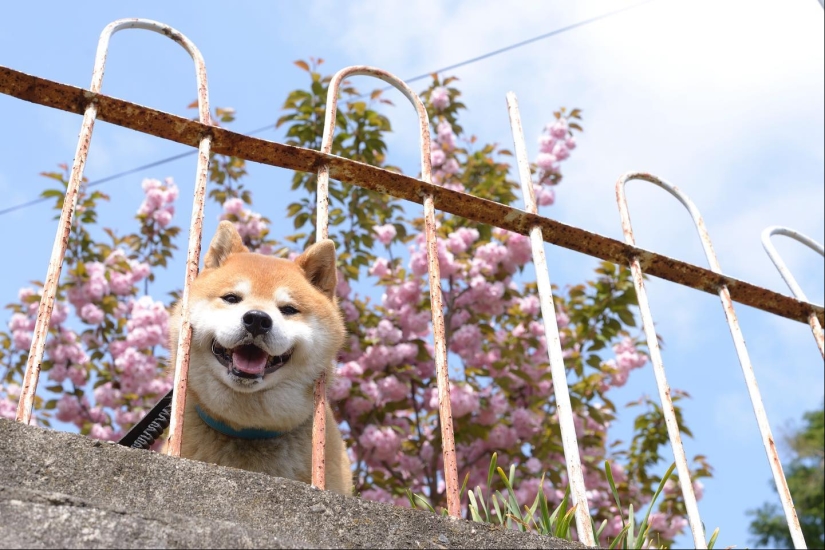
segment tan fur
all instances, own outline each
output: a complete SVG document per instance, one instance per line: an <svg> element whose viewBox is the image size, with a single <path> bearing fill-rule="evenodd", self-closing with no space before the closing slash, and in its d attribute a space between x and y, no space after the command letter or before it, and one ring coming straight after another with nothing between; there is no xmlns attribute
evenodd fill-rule
<svg viewBox="0 0 825 550"><path fill-rule="evenodd" d="M345 330L335 296L337 280L334 246L328 239L315 244L293 262L248 252L233 225L225 220L220 225L205 257L205 268L193 283L190 294L190 314L193 331L181 455L187 458L259 472L309 483L311 478L311 442L314 382L324 372L331 381L334 361L344 340ZM240 321L243 313L255 308L272 316L274 326L263 345L271 355L279 355L294 347L292 357L286 364L256 383L234 380L212 353L213 338L226 347L242 332L248 336ZM327 406L326 439L326 488L342 494L352 494L352 483L350 465L343 439L331 411ZM287 432L278 439L244 440L219 433L204 423L194 409L199 404L209 415L237 429L254 428ZM170 320L171 366L175 361L181 311L178 304ZM241 303L229 304L221 298L230 292L242 297ZM291 305L300 313L280 315L279 308Z"/></svg>

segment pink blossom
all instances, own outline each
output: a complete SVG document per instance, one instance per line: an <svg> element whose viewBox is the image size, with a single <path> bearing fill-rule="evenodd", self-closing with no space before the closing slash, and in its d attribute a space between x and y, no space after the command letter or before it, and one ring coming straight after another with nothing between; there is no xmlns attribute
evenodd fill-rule
<svg viewBox="0 0 825 550"><path fill-rule="evenodd" d="M576 148L576 141L574 136L570 136L565 140L565 144L568 150L572 150Z"/></svg>
<svg viewBox="0 0 825 550"><path fill-rule="evenodd" d="M374 404L363 397L355 396L347 399L345 407L348 417L358 417L374 409Z"/></svg>
<svg viewBox="0 0 825 550"><path fill-rule="evenodd" d="M223 204L223 209L226 214L240 215L243 210L245 205L243 201L239 198L228 198Z"/></svg>
<svg viewBox="0 0 825 550"><path fill-rule="evenodd" d="M550 188L542 186L534 185L534 190L538 206L549 206L553 204L555 200L555 192Z"/></svg>
<svg viewBox="0 0 825 550"><path fill-rule="evenodd" d="M49 323L51 328L59 325L64 322L68 317L69 309L67 305L63 302L56 302L53 308L52 315Z"/></svg>
<svg viewBox="0 0 825 550"><path fill-rule="evenodd" d="M386 246L388 247L397 234L396 229L392 224L386 224L381 226L376 226L372 229L376 234L379 241Z"/></svg>
<svg viewBox="0 0 825 550"><path fill-rule="evenodd" d="M540 152L547 153L552 153L553 148L556 143L556 138L551 135L547 134L541 134L538 140Z"/></svg>
<svg viewBox="0 0 825 550"><path fill-rule="evenodd" d="M558 172L559 169L558 160L556 156L550 153L546 153L542 152L536 158L536 162L539 167L544 171L553 173Z"/></svg>
<svg viewBox="0 0 825 550"><path fill-rule="evenodd" d="M57 403L57 409L56 418L63 422L73 422L82 414L82 409L79 401L74 395L68 394L63 394Z"/></svg>
<svg viewBox="0 0 825 550"><path fill-rule="evenodd" d="M409 393L409 388L406 383L401 382L395 375L390 375L379 380L378 385L381 396L382 402L393 402L402 400L408 397Z"/></svg>
<svg viewBox="0 0 825 550"><path fill-rule="evenodd" d="M447 107L450 102L449 91L444 87L440 86L435 88L431 91L430 98L430 102L432 106L438 109L443 109Z"/></svg>
<svg viewBox="0 0 825 550"><path fill-rule="evenodd" d="M328 389L328 395L331 400L336 401L343 400L349 396L352 383L350 379L346 377L339 376L334 378Z"/></svg>
<svg viewBox="0 0 825 550"><path fill-rule="evenodd" d="M450 340L450 350L463 357L471 355L481 350L482 335L480 330L476 324L465 324L456 330L453 334Z"/></svg>
<svg viewBox="0 0 825 550"><path fill-rule="evenodd" d="M338 370L338 374L343 377L346 377L352 380L360 378L364 373L364 371L360 364L354 361L350 361L341 366Z"/></svg>
<svg viewBox="0 0 825 550"><path fill-rule="evenodd" d="M414 275L421 276L428 273L429 265L426 250L416 250L410 254L410 261L409 265L410 269Z"/></svg>
<svg viewBox="0 0 825 550"><path fill-rule="evenodd" d="M97 423L92 426L89 435L93 438L106 441L111 441L116 439L114 432L112 428L108 426L103 426Z"/></svg>
<svg viewBox="0 0 825 550"><path fill-rule="evenodd" d="M556 157L559 161L563 161L567 159L570 154L566 146L565 142L557 142L553 149L552 155Z"/></svg>
<svg viewBox="0 0 825 550"><path fill-rule="evenodd" d="M446 160L446 155L443 150L439 149L433 149L431 152L431 163L433 167L441 166Z"/></svg>
<svg viewBox="0 0 825 550"><path fill-rule="evenodd" d="M455 148L455 141L456 137L453 131L451 124L446 120L441 120L437 126L437 141L445 150L451 150Z"/></svg>
<svg viewBox="0 0 825 550"><path fill-rule="evenodd" d="M446 173L451 175L456 174L460 171L460 167L457 160L454 158L449 158L443 165L443 169Z"/></svg>
<svg viewBox="0 0 825 550"><path fill-rule="evenodd" d="M103 321L105 314L102 309L91 303L84 305L80 312L80 317L89 324L98 325Z"/></svg>
<svg viewBox="0 0 825 550"><path fill-rule="evenodd" d="M450 397L452 413L454 418L459 418L473 413L478 412L480 404L479 397L471 385L467 384L456 384L450 383Z"/></svg>
<svg viewBox="0 0 825 550"><path fill-rule="evenodd" d="M401 440L398 434L390 427L379 428L374 425L368 425L357 441L367 450L372 450L372 459L379 461L393 461L401 446Z"/></svg>
<svg viewBox="0 0 825 550"><path fill-rule="evenodd" d="M695 480L692 485L693 485L693 489L697 500L701 500L704 494L704 487L703 483L699 480Z"/></svg>
<svg viewBox="0 0 825 550"><path fill-rule="evenodd" d="M533 412L523 408L517 408L511 415L513 426L518 436L523 439L530 439L540 431L540 418Z"/></svg>
<svg viewBox="0 0 825 550"><path fill-rule="evenodd" d="M376 332L381 341L386 344L396 344L401 338L402 334L388 319L382 319L378 324Z"/></svg>
<svg viewBox="0 0 825 550"><path fill-rule="evenodd" d="M360 315L356 307L352 302L346 301L340 305L345 321L352 322L358 319Z"/></svg>
<svg viewBox="0 0 825 550"><path fill-rule="evenodd" d="M94 389L94 394L95 402L100 406L112 408L118 404L122 398L121 393L119 390L113 388L112 382L108 382Z"/></svg>
<svg viewBox="0 0 825 550"><path fill-rule="evenodd" d="M16 417L17 405L7 398L3 396L0 400L0 418L15 419Z"/></svg>
<svg viewBox="0 0 825 550"><path fill-rule="evenodd" d="M74 366L68 369L68 376L72 383L76 387L82 387L86 384L87 380L87 374L85 369Z"/></svg>
<svg viewBox="0 0 825 550"><path fill-rule="evenodd" d="M538 474L542 468L542 464L536 457L532 457L526 461L525 466L530 474Z"/></svg>
<svg viewBox="0 0 825 550"><path fill-rule="evenodd" d="M391 274L391 269L388 260L384 258L378 257L375 261L373 265L369 268L369 274L380 278L385 276Z"/></svg>
<svg viewBox="0 0 825 550"><path fill-rule="evenodd" d="M563 139L567 137L569 129L567 119L563 118L558 118L554 123L550 124L546 128L550 135L558 139Z"/></svg>
<svg viewBox="0 0 825 550"><path fill-rule="evenodd" d="M489 432L487 439L488 444L491 449L495 449L508 451L516 444L518 437L516 431L512 428L499 423Z"/></svg>

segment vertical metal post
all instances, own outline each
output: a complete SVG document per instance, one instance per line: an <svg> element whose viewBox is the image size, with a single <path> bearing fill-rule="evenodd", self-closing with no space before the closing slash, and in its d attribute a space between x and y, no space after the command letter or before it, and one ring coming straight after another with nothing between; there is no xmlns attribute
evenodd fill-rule
<svg viewBox="0 0 825 550"><path fill-rule="evenodd" d="M821 256L825 256L822 245L801 233L786 227L771 226L762 231L761 240L764 248L785 282L798 300L808 302L805 294L773 245L770 239L772 235L783 235L791 238L809 247ZM815 311L811 311L808 321L820 352L825 359L825 351L823 347L823 330Z"/></svg>
<svg viewBox="0 0 825 550"><path fill-rule="evenodd" d="M30 423L33 405L44 352L50 318L52 314L64 258L71 230L73 218L97 112L96 100L93 94L84 113L76 151L44 285L16 416L17 422ZM149 30L163 34L181 45L195 60L198 83L200 122L210 123L205 68L200 52L185 36L169 26L151 20L131 18L114 21L105 27L101 34L97 48L90 91L94 94L100 93L108 49L109 40L113 34L123 29L134 28ZM209 153L210 137L204 137L199 147L198 182L202 179L204 186ZM194 251L195 275L197 268L204 191L199 202L197 188L195 202L200 207L193 214L192 230L197 230L198 249ZM188 278L184 291L184 316L188 320ZM193 257L192 238L190 234L189 264ZM176 399L179 394L182 401L185 397L184 391L176 392ZM188 364L188 338L185 354ZM188 322L186 328L189 334Z"/></svg>
<svg viewBox="0 0 825 550"><path fill-rule="evenodd" d="M573 502L576 506L576 525L580 541L587 546L596 546L586 492L564 363L552 291L544 249L544 243L540 227L535 226L530 229L530 237L547 343L547 350L550 363L569 482ZM512 92L508 92L506 98L525 207L525 211L534 214L538 213L522 125L516 95Z"/></svg>
<svg viewBox="0 0 825 550"><path fill-rule="evenodd" d="M425 195L424 200L424 216L429 266L429 280L435 351L446 494L449 514L456 517L460 515L459 490L451 407L440 276L440 267L438 261L435 210L432 195ZM419 119L421 157L421 180L431 184L430 136L429 121L425 107L418 96L400 79L388 72L370 66L351 66L338 71L331 80L328 91L321 153L331 153L333 132L335 128L338 93L341 82L347 77L359 75L375 77L395 87L414 105ZM322 376L315 391L316 404L313 434L313 485L323 487L323 436L320 429L324 424L325 393L322 385L324 381ZM324 163L318 169L317 200L317 239L326 238L328 234L328 167Z"/></svg>
<svg viewBox="0 0 825 550"><path fill-rule="evenodd" d="M792 538L796 548L806 548L804 540L772 434L755 375L727 286L723 284L719 287L718 291L743 373L777 490L781 500ZM628 244L634 245L633 237L624 189L626 182L630 180L641 180L650 182L667 191L684 205L690 214L701 240L706 257L713 272L721 274L721 269L703 220L698 210L689 198L676 187L651 174L643 173L628 173L621 177L615 186L622 219L623 230ZM691 508L685 488L690 489L690 496L695 508L695 500L689 478L685 482L681 469L679 476L685 498L695 542L701 529L697 507L695 518L691 518ZM641 269L638 258L634 258L634 278L642 288ZM655 342L655 332L651 332L653 338ZM651 335L647 334L650 345ZM704 545L704 534L701 538Z"/></svg>

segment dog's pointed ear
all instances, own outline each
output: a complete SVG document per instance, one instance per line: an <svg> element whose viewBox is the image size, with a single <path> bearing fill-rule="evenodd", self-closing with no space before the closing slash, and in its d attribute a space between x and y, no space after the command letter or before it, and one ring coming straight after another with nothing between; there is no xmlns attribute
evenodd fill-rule
<svg viewBox="0 0 825 550"><path fill-rule="evenodd" d="M231 254L249 252L233 223L227 220L220 222L216 233L211 242L204 261L204 267L208 269L220 267Z"/></svg>
<svg viewBox="0 0 825 550"><path fill-rule="evenodd" d="M295 263L303 269L306 277L310 282L330 299L334 299L337 285L337 275L335 246L332 240L324 239L312 245L302 254L295 259Z"/></svg>

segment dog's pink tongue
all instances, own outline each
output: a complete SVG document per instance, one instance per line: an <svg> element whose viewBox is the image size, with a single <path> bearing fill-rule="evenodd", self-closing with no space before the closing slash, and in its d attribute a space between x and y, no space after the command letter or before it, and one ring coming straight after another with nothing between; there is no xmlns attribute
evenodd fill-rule
<svg viewBox="0 0 825 550"><path fill-rule="evenodd" d="M234 350L232 355L234 368L244 373L256 375L263 375L266 366L267 358L267 354L259 348L253 345L247 345L239 347Z"/></svg>

